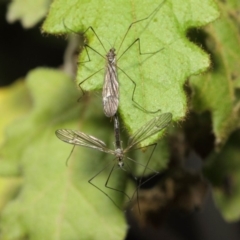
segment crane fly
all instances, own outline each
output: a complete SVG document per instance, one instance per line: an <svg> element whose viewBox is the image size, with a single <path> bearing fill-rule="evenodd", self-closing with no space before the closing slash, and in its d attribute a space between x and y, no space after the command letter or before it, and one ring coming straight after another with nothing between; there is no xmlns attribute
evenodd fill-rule
<svg viewBox="0 0 240 240"><path fill-rule="evenodd" d="M106 56L107 60L105 75L102 93L103 110L105 115L108 117L111 117L115 115L117 111L119 103L119 85L117 71L116 58L115 49L111 48L109 52L108 52Z"/></svg>
<svg viewBox="0 0 240 240"><path fill-rule="evenodd" d="M127 152L129 152L132 150L142 148L140 147L136 148L140 143L159 132L168 126L172 119L172 113L165 113L155 117L149 121L136 131L129 139L127 147L124 150L122 147L122 142L120 138L120 128L117 113L114 117L114 123L115 145L115 149L111 149L107 147L105 143L101 140L93 136L89 135L77 130L61 129L56 131L56 136L61 140L67 143L79 146L81 146L93 149L110 154L114 156L114 163L109 174L107 179L105 183L105 187L122 193L126 196L131 200L129 196L125 192L113 188L108 186L108 182L113 171L116 166L124 171L124 164L126 159L130 161L145 167L143 175L145 171L155 149L156 143L144 147L154 146L146 166L143 165L134 160L129 157L125 156ZM109 163L107 166L87 181L103 193L118 207L111 197L106 193L94 184L91 181L109 166Z"/></svg>
<svg viewBox="0 0 240 240"><path fill-rule="evenodd" d="M119 67L117 65L116 55L117 55L115 48L112 47L108 52L107 51L94 29L90 26L85 30L83 34L86 34L87 31L91 30L96 37L106 53L106 56L104 56L92 47L86 43L83 46L86 51L87 56L89 60L79 63L85 63L91 61L87 48L91 49L93 51L106 60L105 73L102 94L103 109L106 116L109 117L113 117L116 113L118 109L119 101L119 84L117 70L118 69L125 74L125 75L132 83L134 87L132 94L132 101L138 108L144 112L149 113L156 113L160 111L160 108L154 111L146 110L145 108L135 101L134 97L136 88L136 82L127 74ZM163 0L154 11L145 18L132 22L129 26L125 34L124 35L119 47L118 52L119 52L125 39L133 25L153 17L167 0ZM138 43L138 50L140 55L153 54L160 52L163 48L154 52L142 53L141 50L140 38L137 38L128 46L118 58L118 60L136 43ZM101 68L101 69L92 74L88 77L79 83L79 87L84 94L84 92L82 88L81 85L90 78L105 68Z"/></svg>

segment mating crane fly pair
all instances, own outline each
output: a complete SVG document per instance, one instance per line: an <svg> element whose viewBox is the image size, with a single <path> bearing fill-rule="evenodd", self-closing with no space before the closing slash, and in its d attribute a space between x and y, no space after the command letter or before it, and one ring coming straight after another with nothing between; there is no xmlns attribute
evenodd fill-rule
<svg viewBox="0 0 240 240"><path fill-rule="evenodd" d="M132 96L132 100L139 109L147 113L156 113L160 110L150 111L145 109L134 100L134 96L136 88L136 84L122 69L117 66L116 59L116 52L114 48L111 48L107 54L106 57L107 64L106 64L104 81L102 93L103 109L106 116L114 118L115 149L109 149L103 141L93 136L89 135L77 130L61 129L56 131L56 136L61 140L69 144L86 147L110 154L114 156L114 162L105 183L105 187L122 193L131 200L131 199L125 192L108 186L109 180L114 169L117 167L123 170L130 169L130 168L126 160L144 167L142 176L144 176L146 169L152 170L154 174L152 177L156 176L158 172L148 167L149 162L156 147L157 143L151 144L145 147L153 146L152 150L146 165L144 165L125 155L129 152L141 148L139 145L145 140L158 133L169 125L172 119L172 113L164 113L158 116L156 116L139 128L129 139L127 147L123 149L120 134L120 127L117 113L119 102L119 84L118 80L117 69L124 73L133 84L134 86ZM148 19L154 16L166 1L164 0L148 17L134 22L130 24L122 40L118 51L119 51L129 31L134 24ZM123 52L118 59L118 60L136 43L138 43L139 53L140 55L147 54L155 54L163 49L150 53L141 53L140 40L138 37ZM103 193L118 207L111 197L92 182L98 175L111 165L108 164L106 167L92 177L88 182ZM88 52L88 48L104 58L106 58L86 43L84 46L88 58L87 62L91 61ZM95 35L105 51L107 52L100 39L92 27L89 27L84 33L84 34L90 29ZM81 86L88 79L103 69L102 68L78 84L83 93L84 92ZM141 179L135 193L141 185L150 180L150 178L143 183Z"/></svg>

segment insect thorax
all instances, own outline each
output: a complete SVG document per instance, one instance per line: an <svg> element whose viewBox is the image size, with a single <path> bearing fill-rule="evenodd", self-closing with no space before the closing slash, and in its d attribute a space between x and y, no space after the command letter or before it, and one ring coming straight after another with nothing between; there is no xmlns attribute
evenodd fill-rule
<svg viewBox="0 0 240 240"><path fill-rule="evenodd" d="M116 150L115 148L115 156L117 157L118 161L118 165L121 169L124 165L123 161L124 155L123 150L121 148L117 148Z"/></svg>
<svg viewBox="0 0 240 240"><path fill-rule="evenodd" d="M109 63L113 64L114 62L115 64L116 57L115 59L116 55L115 52L115 48L111 48L107 54L106 56Z"/></svg>
<svg viewBox="0 0 240 240"><path fill-rule="evenodd" d="M115 149L115 156L118 158L122 159L124 155L123 152L124 151L120 148L116 148L118 149Z"/></svg>

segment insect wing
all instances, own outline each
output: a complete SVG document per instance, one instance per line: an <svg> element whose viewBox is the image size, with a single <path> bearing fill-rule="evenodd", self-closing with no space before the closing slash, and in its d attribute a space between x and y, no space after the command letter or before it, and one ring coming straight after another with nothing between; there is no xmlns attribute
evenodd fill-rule
<svg viewBox="0 0 240 240"><path fill-rule="evenodd" d="M116 60L114 50L115 49L111 49L108 54L107 57L108 60L106 70L103 88L102 94L103 104L103 108L104 112L107 117L112 117L117 111L119 103L119 86L117 72L116 64Z"/></svg>
<svg viewBox="0 0 240 240"><path fill-rule="evenodd" d="M127 150L135 146L144 140L148 138L168 126L172 119L172 114L170 113L165 113L155 117L144 125L133 134L129 139L128 146Z"/></svg>
<svg viewBox="0 0 240 240"><path fill-rule="evenodd" d="M61 140L65 142L70 144L82 146L90 148L96 149L103 152L107 152L111 153L111 150L107 148L105 143L102 141L92 136L81 132L76 130L60 129L55 132L57 137Z"/></svg>

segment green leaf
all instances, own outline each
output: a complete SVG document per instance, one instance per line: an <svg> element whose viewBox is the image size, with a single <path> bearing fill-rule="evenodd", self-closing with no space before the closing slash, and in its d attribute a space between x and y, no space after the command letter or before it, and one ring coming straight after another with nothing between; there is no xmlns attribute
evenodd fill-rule
<svg viewBox="0 0 240 240"><path fill-rule="evenodd" d="M29 97L27 89L22 80L20 80L8 87L4 87L0 88L0 107L1 113L4 113L0 119L0 144L4 143L5 137L5 131L6 127L16 119L22 116L27 113L30 109L30 104ZM0 212L4 208L5 204L12 198L15 193L16 189L20 185L21 181L17 178L13 177L0 177ZM21 104L19 104L19 99L21 99Z"/></svg>
<svg viewBox="0 0 240 240"><path fill-rule="evenodd" d="M4 113L4 117L0 117L0 142L4 141L4 136L3 132L7 125L8 125L17 118L25 114L29 111L30 107L29 97L27 89L22 80L19 80L14 84L9 87L4 87L0 88L0 108L2 113ZM21 99L23 104L19 105L19 99Z"/></svg>
<svg viewBox="0 0 240 240"><path fill-rule="evenodd" d="M231 136L225 146L218 153L214 153L206 160L207 164L204 170L205 176L210 180L213 185L213 194L215 202L221 213L227 221L234 221L239 220L240 216L239 202L240 200L240 161L239 163L240 155L239 143L240 141L240 132L238 131Z"/></svg>
<svg viewBox="0 0 240 240"><path fill-rule="evenodd" d="M22 25L26 28L30 28L37 24L46 14L48 9L51 2L51 0L37 0L33 1L29 0L13 0L9 5L9 7L7 15L7 19L9 23L12 23L18 20L20 20Z"/></svg>
<svg viewBox="0 0 240 240"><path fill-rule="evenodd" d="M31 96L32 108L30 112L22 118L17 120L17 124L12 124L8 126L4 144L1 148L0 172L2 176L11 176L17 173L22 179L21 191L16 195L15 199L6 206L2 214L1 223L1 239L19 239L27 237L31 239L118 239L123 239L125 228L123 213L101 192L86 182L97 173L107 164L106 155L90 149L82 148L76 148L67 166L64 164L71 150L71 146L59 141L53 132L58 129L63 128L78 129L80 124L82 131L93 133L101 139L101 135L110 135L110 128L104 128L102 112L98 105L84 108L76 101L79 93L71 79L59 71L48 69L36 69L28 74L26 84ZM125 188L126 180L115 171L110 180L110 186ZM109 171L105 171L104 174L100 174L93 182L106 192L104 187ZM115 200L122 207L123 196L119 194ZM97 114L92 119L93 111ZM112 190L109 194L116 192Z"/></svg>
<svg viewBox="0 0 240 240"><path fill-rule="evenodd" d="M240 8L240 3L236 0L225 2L219 1L219 7L221 11L221 19L217 21L205 28L207 48L212 53L212 69L207 74L191 78L191 86L193 89L193 109L200 112L208 110L212 113L213 131L216 137L216 146L223 145L231 133L240 126L239 122L240 112L240 98L238 93L240 84L240 72L239 68L240 62L240 50L238 9Z"/></svg>
<svg viewBox="0 0 240 240"><path fill-rule="evenodd" d="M207 54L200 48L188 41L185 35L188 28L203 26L217 18L219 15L216 4L210 0L197 0L193 1L189 0L174 1L168 0L163 3L155 0L144 2L137 0L129 2L125 0L119 1L90 1L67 1L59 0L53 2L47 18L43 26L43 31L54 34L60 34L74 32L83 32L91 25L107 50L115 46L119 57L135 39L141 38L141 52L146 53L156 52L161 49L157 54L140 55L138 49L138 45L134 44L119 61L118 65L126 74L119 70L118 71L120 86L120 112L126 126L131 134L141 127L145 123L152 118L154 114L147 114L135 107L132 101L133 87L132 83L126 75L127 74L137 85L134 99L147 110L153 110L162 109L156 115L166 112L172 112L174 120L178 120L184 117L187 111L187 104L186 97L183 87L186 80L190 75L198 74L206 70L209 65L209 59ZM97 71L103 69L83 83L81 87L86 90L97 90L102 88L105 64L105 59L90 49L88 49L91 61L87 63L79 65L77 77L78 84ZM94 34L90 30L86 32L87 43L104 57L106 53ZM126 37L120 50L118 49L129 26L134 21L145 18L151 14L156 9L158 10L149 18L136 24L131 28ZM79 60L81 62L87 60L86 50L83 50ZM158 136L150 141L156 140ZM158 9L159 4L163 5Z"/></svg>

